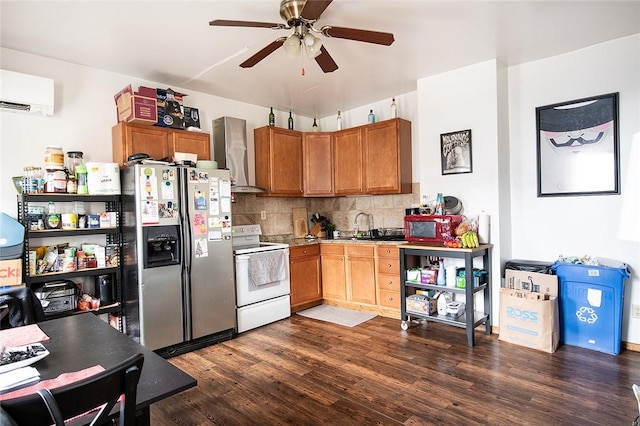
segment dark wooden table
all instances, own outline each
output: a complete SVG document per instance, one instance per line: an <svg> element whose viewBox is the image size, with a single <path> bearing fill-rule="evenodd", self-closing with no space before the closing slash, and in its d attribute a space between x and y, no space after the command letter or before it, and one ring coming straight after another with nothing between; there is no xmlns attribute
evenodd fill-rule
<svg viewBox="0 0 640 426"><path fill-rule="evenodd" d="M164 359L115 329L92 313L85 313L38 323L39 327L49 336L50 340L43 343L49 351L50 355L33 365L40 372L42 380L55 378L62 373L80 370L97 365L109 369L133 354L140 352L144 354L144 363L137 391L137 413L136 424L150 425L150 405L156 402L197 385L196 379L174 366Z"/></svg>

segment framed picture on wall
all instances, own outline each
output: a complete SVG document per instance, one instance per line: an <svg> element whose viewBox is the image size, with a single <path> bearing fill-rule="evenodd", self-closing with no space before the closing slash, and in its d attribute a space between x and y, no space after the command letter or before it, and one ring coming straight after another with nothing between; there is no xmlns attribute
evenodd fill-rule
<svg viewBox="0 0 640 426"><path fill-rule="evenodd" d="M466 130L457 131L440 135L441 143L441 166L443 175L463 173L472 173L471 129Z"/></svg>
<svg viewBox="0 0 640 426"><path fill-rule="evenodd" d="M620 194L619 175L618 113L618 93L609 94L575 100L536 108L537 142L537 197L553 196Z"/></svg>

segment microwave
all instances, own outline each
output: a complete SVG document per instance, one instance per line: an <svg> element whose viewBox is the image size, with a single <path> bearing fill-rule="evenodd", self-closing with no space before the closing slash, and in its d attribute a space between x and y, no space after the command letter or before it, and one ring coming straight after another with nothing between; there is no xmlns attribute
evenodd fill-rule
<svg viewBox="0 0 640 426"><path fill-rule="evenodd" d="M416 242L443 243L448 237L455 237L455 231L457 227L463 220L465 216L459 215L429 215L411 214L404 217L404 233L406 241Z"/></svg>

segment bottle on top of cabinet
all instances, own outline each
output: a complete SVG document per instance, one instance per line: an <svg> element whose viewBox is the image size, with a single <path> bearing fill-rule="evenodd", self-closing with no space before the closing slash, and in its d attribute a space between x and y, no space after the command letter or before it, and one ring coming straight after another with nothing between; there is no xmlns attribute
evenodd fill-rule
<svg viewBox="0 0 640 426"><path fill-rule="evenodd" d="M337 116L337 130L342 130L342 120L341 111L338 111Z"/></svg>
<svg viewBox="0 0 640 426"><path fill-rule="evenodd" d="M288 123L288 129L290 130L294 130L294 123L291 110L290 110L289 114Z"/></svg>
<svg viewBox="0 0 640 426"><path fill-rule="evenodd" d="M371 109L369 114L368 115L368 123L373 124L371 123L375 123L376 119L375 115L372 109Z"/></svg>
<svg viewBox="0 0 640 426"><path fill-rule="evenodd" d="M397 106L395 100L395 98L392 98L391 109L391 118L397 118Z"/></svg>
<svg viewBox="0 0 640 426"><path fill-rule="evenodd" d="M270 110L270 112L268 116L268 120L269 126L274 127L275 125L275 115L273 111L273 107L271 107Z"/></svg>

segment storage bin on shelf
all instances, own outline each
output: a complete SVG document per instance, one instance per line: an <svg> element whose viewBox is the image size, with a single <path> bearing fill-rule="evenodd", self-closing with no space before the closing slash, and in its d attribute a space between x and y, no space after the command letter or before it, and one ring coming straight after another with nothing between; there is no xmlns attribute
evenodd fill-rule
<svg viewBox="0 0 640 426"><path fill-rule="evenodd" d="M627 264L617 266L604 266L555 262L552 267L559 279L560 289L560 337L563 344L578 346L616 355L620 353L624 290L625 279L630 276Z"/></svg>

